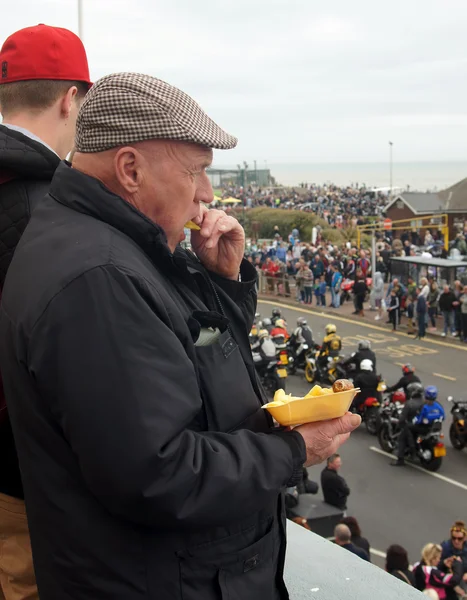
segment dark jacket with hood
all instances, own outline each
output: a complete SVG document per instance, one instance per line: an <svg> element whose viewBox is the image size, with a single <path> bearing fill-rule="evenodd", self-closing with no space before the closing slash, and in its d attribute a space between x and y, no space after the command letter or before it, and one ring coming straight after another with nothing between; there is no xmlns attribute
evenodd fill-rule
<svg viewBox="0 0 467 600"><path fill-rule="evenodd" d="M171 254L163 230L96 180L62 163L56 172L49 194L35 211L13 258L5 286L0 321L0 356L24 484L37 582L41 600L144 600L287 599L282 577L285 548L285 523L281 488L298 483L306 456L303 438L296 432L271 432L271 419L261 407L264 399L256 376L248 339L256 308L256 271L244 260L239 283L206 272L193 254L180 249ZM208 345L199 343L208 328L217 328L221 336Z"/></svg>
<svg viewBox="0 0 467 600"><path fill-rule="evenodd" d="M0 125L0 295L14 251L30 217L31 212L48 191L52 177L60 161L58 156L41 143L5 126ZM7 412L1 377L0 374L0 493L17 498L23 498L23 492L13 436Z"/></svg>

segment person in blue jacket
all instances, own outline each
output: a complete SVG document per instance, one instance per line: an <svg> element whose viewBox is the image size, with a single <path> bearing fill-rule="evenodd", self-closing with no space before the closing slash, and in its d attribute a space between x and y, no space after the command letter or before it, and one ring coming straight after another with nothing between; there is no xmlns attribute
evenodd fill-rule
<svg viewBox="0 0 467 600"><path fill-rule="evenodd" d="M425 390L425 399L426 401L421 410L414 421L416 425L429 425L437 420L444 420L445 416L445 412L443 407L437 400L438 394L438 390L436 386L427 386Z"/></svg>
<svg viewBox="0 0 467 600"><path fill-rule="evenodd" d="M343 277L339 270L337 266L332 266L331 269L333 273L331 283L332 302L331 305L335 308L339 308L340 304L340 297L341 285Z"/></svg>

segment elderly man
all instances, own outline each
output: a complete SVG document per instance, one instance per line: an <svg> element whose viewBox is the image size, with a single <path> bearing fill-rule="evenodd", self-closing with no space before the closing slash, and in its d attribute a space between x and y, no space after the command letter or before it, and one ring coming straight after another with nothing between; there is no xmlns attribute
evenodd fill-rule
<svg viewBox="0 0 467 600"><path fill-rule="evenodd" d="M23 478L40 600L222 599L227 597L245 600L288 598L283 581L285 530L282 490L299 482L303 466L320 462L335 451L360 421L350 414L334 421L301 426L292 431L273 430L270 418L261 407L264 398L256 377L248 340L256 305L256 270L243 258L245 234L236 219L204 206L214 198L206 170L212 159L212 148L230 149L237 141L217 126L188 95L160 80L145 75L122 73L103 77L88 93L78 116L74 165L60 164L49 193L33 215L14 256L4 291L0 328L0 358ZM201 229L192 234L193 254L180 248L185 223L193 219Z"/></svg>

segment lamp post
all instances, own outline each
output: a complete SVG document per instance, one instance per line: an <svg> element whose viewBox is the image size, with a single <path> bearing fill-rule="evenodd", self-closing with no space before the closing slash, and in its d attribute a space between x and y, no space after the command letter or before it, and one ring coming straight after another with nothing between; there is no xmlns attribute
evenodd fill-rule
<svg viewBox="0 0 467 600"><path fill-rule="evenodd" d="M82 0L77 0L78 6L78 34L81 40L83 41L83 13Z"/></svg>
<svg viewBox="0 0 467 600"><path fill-rule="evenodd" d="M390 199L392 199L393 193L393 155L392 151L393 147L393 143L389 140L389 165L390 185Z"/></svg>

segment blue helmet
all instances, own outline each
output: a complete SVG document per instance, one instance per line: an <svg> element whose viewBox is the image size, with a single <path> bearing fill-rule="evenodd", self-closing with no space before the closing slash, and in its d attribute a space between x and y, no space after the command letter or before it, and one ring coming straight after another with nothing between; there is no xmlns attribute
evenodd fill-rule
<svg viewBox="0 0 467 600"><path fill-rule="evenodd" d="M425 399L430 400L436 400L438 395L438 390L436 386L427 386L425 390Z"/></svg>

